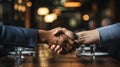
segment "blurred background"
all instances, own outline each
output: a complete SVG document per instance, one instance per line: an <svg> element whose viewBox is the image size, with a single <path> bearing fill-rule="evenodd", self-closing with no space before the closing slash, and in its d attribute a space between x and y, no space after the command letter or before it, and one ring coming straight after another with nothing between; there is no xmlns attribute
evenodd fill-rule
<svg viewBox="0 0 120 67"><path fill-rule="evenodd" d="M89 22L93 21L95 24L95 28L101 26L101 23L103 18L107 18L108 19L114 23L120 21L120 9L119 4L120 4L119 0L0 0L0 23L7 25L21 26L22 27L29 28L46 29L51 29L57 27L64 27L70 30L74 31L78 31L82 30L89 29Z"/></svg>
<svg viewBox="0 0 120 67"><path fill-rule="evenodd" d="M21 26L19 27L29 28L40 29L49 30L58 27L63 27L68 29L74 32L76 32L86 30L94 29L99 27L104 26L110 25L115 23L119 23L120 19L120 4L119 0L0 0L0 24L15 26ZM1 55L3 56L7 54L11 51L9 50L16 50L12 47L9 47L9 45L6 46L0 45L0 57ZM39 50L41 55L39 56L44 56L44 54L48 56L49 56L49 52L47 49L48 53L48 54L44 52L46 52L46 47L43 52ZM72 61L74 59L73 57ZM29 51L28 53L30 53ZM52 67L54 67L53 65ZM21 51L21 48L20 49Z"/></svg>

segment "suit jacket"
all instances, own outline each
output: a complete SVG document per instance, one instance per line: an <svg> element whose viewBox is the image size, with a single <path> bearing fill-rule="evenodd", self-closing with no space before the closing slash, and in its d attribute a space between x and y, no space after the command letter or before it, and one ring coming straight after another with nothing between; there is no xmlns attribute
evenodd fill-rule
<svg viewBox="0 0 120 67"><path fill-rule="evenodd" d="M19 27L11 26L7 26L0 24L0 44L3 44L5 46L14 46L12 45L21 46L27 46L32 47L36 46L37 37L38 31L35 29L27 29Z"/></svg>
<svg viewBox="0 0 120 67"><path fill-rule="evenodd" d="M101 47L102 48L106 49L110 54L111 56L116 58L120 60L120 23L117 23L109 26L98 28L99 33L100 37L100 41Z"/></svg>

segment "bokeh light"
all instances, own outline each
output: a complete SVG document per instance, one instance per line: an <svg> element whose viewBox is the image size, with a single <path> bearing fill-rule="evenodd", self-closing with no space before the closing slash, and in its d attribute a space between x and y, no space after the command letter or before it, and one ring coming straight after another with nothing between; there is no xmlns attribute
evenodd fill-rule
<svg viewBox="0 0 120 67"><path fill-rule="evenodd" d="M49 13L49 9L46 7L40 7L40 9L39 7L37 11L38 15L47 15Z"/></svg>
<svg viewBox="0 0 120 67"><path fill-rule="evenodd" d="M44 21L47 23L51 23L55 20L54 19L53 15L49 14L44 17Z"/></svg>
<svg viewBox="0 0 120 67"><path fill-rule="evenodd" d="M84 14L83 17L83 18L84 21L88 21L90 17L89 16L88 14Z"/></svg>
<svg viewBox="0 0 120 67"><path fill-rule="evenodd" d="M32 2L27 2L27 6L30 7L32 6Z"/></svg>

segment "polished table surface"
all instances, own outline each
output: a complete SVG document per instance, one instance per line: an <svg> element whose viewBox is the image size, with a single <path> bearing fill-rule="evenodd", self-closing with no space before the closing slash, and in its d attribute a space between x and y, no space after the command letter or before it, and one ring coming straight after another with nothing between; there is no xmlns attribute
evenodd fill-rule
<svg viewBox="0 0 120 67"><path fill-rule="evenodd" d="M45 46L42 46L37 49L37 53L36 56L26 56L26 54L24 60L18 67L120 67L120 63L119 61L108 56L100 56L95 58L95 60L92 60L91 57L87 56L86 57L84 56L80 57L76 57L76 56L75 52L65 55L58 55L53 52ZM9 55L9 56L4 57L0 59L0 67L17 67L14 63L15 63L13 58L15 57L13 55Z"/></svg>

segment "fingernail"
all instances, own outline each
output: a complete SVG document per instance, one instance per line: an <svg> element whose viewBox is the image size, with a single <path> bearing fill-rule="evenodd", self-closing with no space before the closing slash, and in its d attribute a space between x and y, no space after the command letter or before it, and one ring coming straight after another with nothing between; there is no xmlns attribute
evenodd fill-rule
<svg viewBox="0 0 120 67"><path fill-rule="evenodd" d="M55 47L55 45L53 45L49 48L54 49Z"/></svg>
<svg viewBox="0 0 120 67"><path fill-rule="evenodd" d="M58 50L57 53L57 54L61 54L60 53L62 50L62 48Z"/></svg>
<svg viewBox="0 0 120 67"><path fill-rule="evenodd" d="M55 49L55 51L59 49L60 47L58 44Z"/></svg>

